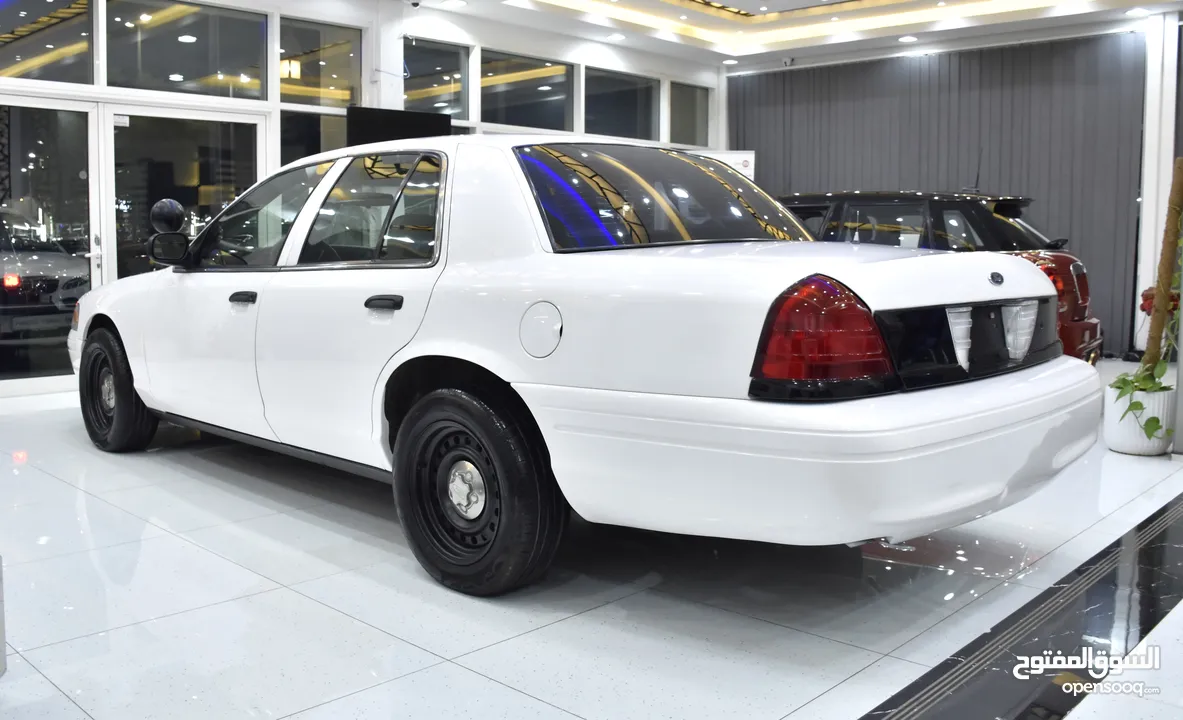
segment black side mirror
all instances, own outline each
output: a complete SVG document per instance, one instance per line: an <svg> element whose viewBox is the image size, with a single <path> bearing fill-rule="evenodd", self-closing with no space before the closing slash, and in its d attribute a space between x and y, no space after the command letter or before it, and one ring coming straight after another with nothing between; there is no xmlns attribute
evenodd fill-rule
<svg viewBox="0 0 1183 720"><path fill-rule="evenodd" d="M1059 238L1049 242L1047 246L1049 250L1050 249L1062 249L1068 246L1069 238Z"/></svg>
<svg viewBox="0 0 1183 720"><path fill-rule="evenodd" d="M177 232L155 234L149 242L149 255L154 261L166 265L182 265L187 258L189 249L189 239L186 234Z"/></svg>
<svg viewBox="0 0 1183 720"><path fill-rule="evenodd" d="M157 233L179 233L184 225L186 214L184 209L179 202L171 199L162 199L154 204L150 210L150 222Z"/></svg>

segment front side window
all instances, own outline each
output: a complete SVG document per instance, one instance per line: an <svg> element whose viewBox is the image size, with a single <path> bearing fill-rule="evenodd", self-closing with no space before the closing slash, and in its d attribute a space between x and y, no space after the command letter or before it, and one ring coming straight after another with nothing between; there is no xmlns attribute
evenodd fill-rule
<svg viewBox="0 0 1183 720"><path fill-rule="evenodd" d="M310 195L333 163L323 163L289 170L269 179L245 194L209 225L198 240L203 256L200 264L204 266L233 267L274 266L277 262L285 240L297 216Z"/></svg>
<svg viewBox="0 0 1183 720"><path fill-rule="evenodd" d="M925 227L925 208L923 203L875 204L850 203L847 207L839 239L844 242L865 243L910 248L928 248Z"/></svg>
<svg viewBox="0 0 1183 720"><path fill-rule="evenodd" d="M440 185L441 165L437 158L416 153L356 157L352 161L320 208L298 260L300 265L346 262L429 262L434 258L436 213Z"/></svg>
<svg viewBox="0 0 1183 720"><path fill-rule="evenodd" d="M516 148L523 169L532 186L555 248L561 252L642 245L740 241L807 240L809 235L792 214L754 184L724 163L680 151L610 144L550 144Z"/></svg>

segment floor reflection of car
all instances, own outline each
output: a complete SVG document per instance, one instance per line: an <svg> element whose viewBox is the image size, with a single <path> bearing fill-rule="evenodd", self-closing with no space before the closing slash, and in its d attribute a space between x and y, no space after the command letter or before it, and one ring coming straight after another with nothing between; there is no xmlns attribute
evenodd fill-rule
<svg viewBox="0 0 1183 720"><path fill-rule="evenodd" d="M839 241L954 251L978 250L1014 253L1034 263L1049 277L1057 291L1060 338L1066 354L1093 362L1099 358L1102 344L1101 322L1089 312L1090 293L1085 266L1079 259L1064 250L1068 240L1049 240L1021 216L1032 199L972 193L866 192L797 193L781 198L820 240Z"/></svg>
<svg viewBox="0 0 1183 720"><path fill-rule="evenodd" d="M89 288L89 260L84 257L76 257L54 239L43 239L35 224L16 213L0 210L0 274L2 278L0 289L0 348L9 351L26 349L38 345L62 344L69 331L74 307L77 301Z"/></svg>

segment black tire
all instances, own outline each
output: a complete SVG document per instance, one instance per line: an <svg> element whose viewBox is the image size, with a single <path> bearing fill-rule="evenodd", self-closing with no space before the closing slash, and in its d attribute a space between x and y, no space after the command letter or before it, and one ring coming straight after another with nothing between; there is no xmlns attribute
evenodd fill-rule
<svg viewBox="0 0 1183 720"><path fill-rule="evenodd" d="M93 443L102 450L115 453L142 450L150 443L156 432L158 420L143 403L135 389L129 363L119 337L107 329L96 329L86 339L80 360L79 379L80 404L87 432ZM104 385L110 383L105 393Z"/></svg>
<svg viewBox="0 0 1183 720"><path fill-rule="evenodd" d="M490 403L460 389L438 389L427 394L413 405L398 431L395 444L394 490L399 518L413 553L427 572L444 586L470 595L491 596L506 593L539 579L553 561L567 521L567 506L551 472L546 451L532 426L515 415L509 402ZM448 496L453 470L465 478L451 487L469 507L462 507Z"/></svg>

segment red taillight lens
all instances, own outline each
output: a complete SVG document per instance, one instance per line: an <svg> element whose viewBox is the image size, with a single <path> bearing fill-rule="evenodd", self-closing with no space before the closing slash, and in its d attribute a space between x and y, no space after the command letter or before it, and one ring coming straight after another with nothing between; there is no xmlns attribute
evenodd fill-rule
<svg viewBox="0 0 1183 720"><path fill-rule="evenodd" d="M894 372L887 348L870 310L853 292L838 282L823 276L812 276L793 286L778 298L770 313L754 368L756 378L794 381L836 381L885 377Z"/></svg>
<svg viewBox="0 0 1183 720"><path fill-rule="evenodd" d="M20 275L12 273L3 274L3 287L7 289L15 289L21 287L21 279Z"/></svg>
<svg viewBox="0 0 1183 720"><path fill-rule="evenodd" d="M1049 263L1045 264L1041 263L1038 266L1052 282L1055 287L1058 297L1063 298L1065 288L1065 284L1063 276L1058 274L1056 266Z"/></svg>

